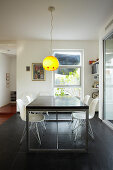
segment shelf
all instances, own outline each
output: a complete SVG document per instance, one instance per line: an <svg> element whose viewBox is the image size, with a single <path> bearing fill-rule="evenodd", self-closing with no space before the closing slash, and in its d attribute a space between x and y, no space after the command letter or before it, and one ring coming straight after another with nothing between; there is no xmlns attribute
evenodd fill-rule
<svg viewBox="0 0 113 170"><path fill-rule="evenodd" d="M10 94L10 102L13 103L11 102L16 102L16 91L11 91Z"/></svg>
<svg viewBox="0 0 113 170"><path fill-rule="evenodd" d="M91 74L94 76L99 76L99 73L94 73L96 74Z"/></svg>
<svg viewBox="0 0 113 170"><path fill-rule="evenodd" d="M99 61L97 61L91 64L92 65L97 64L98 63L99 65Z"/></svg>
<svg viewBox="0 0 113 170"><path fill-rule="evenodd" d="M93 98L91 96L91 99L94 99L99 97L100 96Z"/></svg>

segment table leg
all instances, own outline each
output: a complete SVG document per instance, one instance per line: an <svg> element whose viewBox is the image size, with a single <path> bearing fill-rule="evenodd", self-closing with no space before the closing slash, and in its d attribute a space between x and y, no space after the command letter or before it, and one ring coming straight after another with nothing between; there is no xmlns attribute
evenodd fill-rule
<svg viewBox="0 0 113 170"><path fill-rule="evenodd" d="M28 153L29 151L29 112L26 108L26 143L27 149L26 147Z"/></svg>
<svg viewBox="0 0 113 170"><path fill-rule="evenodd" d="M86 152L88 152L88 126L89 114L89 110L87 108L86 113Z"/></svg>
<svg viewBox="0 0 113 170"><path fill-rule="evenodd" d="M58 112L56 112L56 117L57 129L57 151L58 149Z"/></svg>

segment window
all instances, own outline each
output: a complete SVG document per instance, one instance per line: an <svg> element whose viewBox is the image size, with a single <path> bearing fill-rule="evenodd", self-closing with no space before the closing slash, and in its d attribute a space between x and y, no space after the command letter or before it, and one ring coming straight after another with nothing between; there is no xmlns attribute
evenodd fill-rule
<svg viewBox="0 0 113 170"><path fill-rule="evenodd" d="M83 50L54 50L54 54L53 54L59 61L59 68L55 71L53 73L53 78L54 90L54 94L55 96L72 95L80 97L83 92L82 83L83 85L83 76L82 72L83 68L82 64L83 58Z"/></svg>

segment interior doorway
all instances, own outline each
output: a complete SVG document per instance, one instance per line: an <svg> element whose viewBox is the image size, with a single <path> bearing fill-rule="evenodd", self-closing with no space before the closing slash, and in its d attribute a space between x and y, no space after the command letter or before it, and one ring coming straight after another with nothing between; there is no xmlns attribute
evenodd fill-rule
<svg viewBox="0 0 113 170"><path fill-rule="evenodd" d="M0 44L0 124L1 124L14 114L16 113L16 44Z"/></svg>

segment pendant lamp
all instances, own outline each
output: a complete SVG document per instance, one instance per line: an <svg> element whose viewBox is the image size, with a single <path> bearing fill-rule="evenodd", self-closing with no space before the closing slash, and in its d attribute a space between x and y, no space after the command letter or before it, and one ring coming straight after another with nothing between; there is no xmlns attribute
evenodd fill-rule
<svg viewBox="0 0 113 170"><path fill-rule="evenodd" d="M47 9L51 12L51 29L50 33L51 39L51 49L50 56L47 56L43 61L43 68L48 71L53 71L57 70L59 66L59 62L57 58L53 56L52 55L52 38L53 24L53 14L52 13L55 9L56 8L51 6Z"/></svg>

